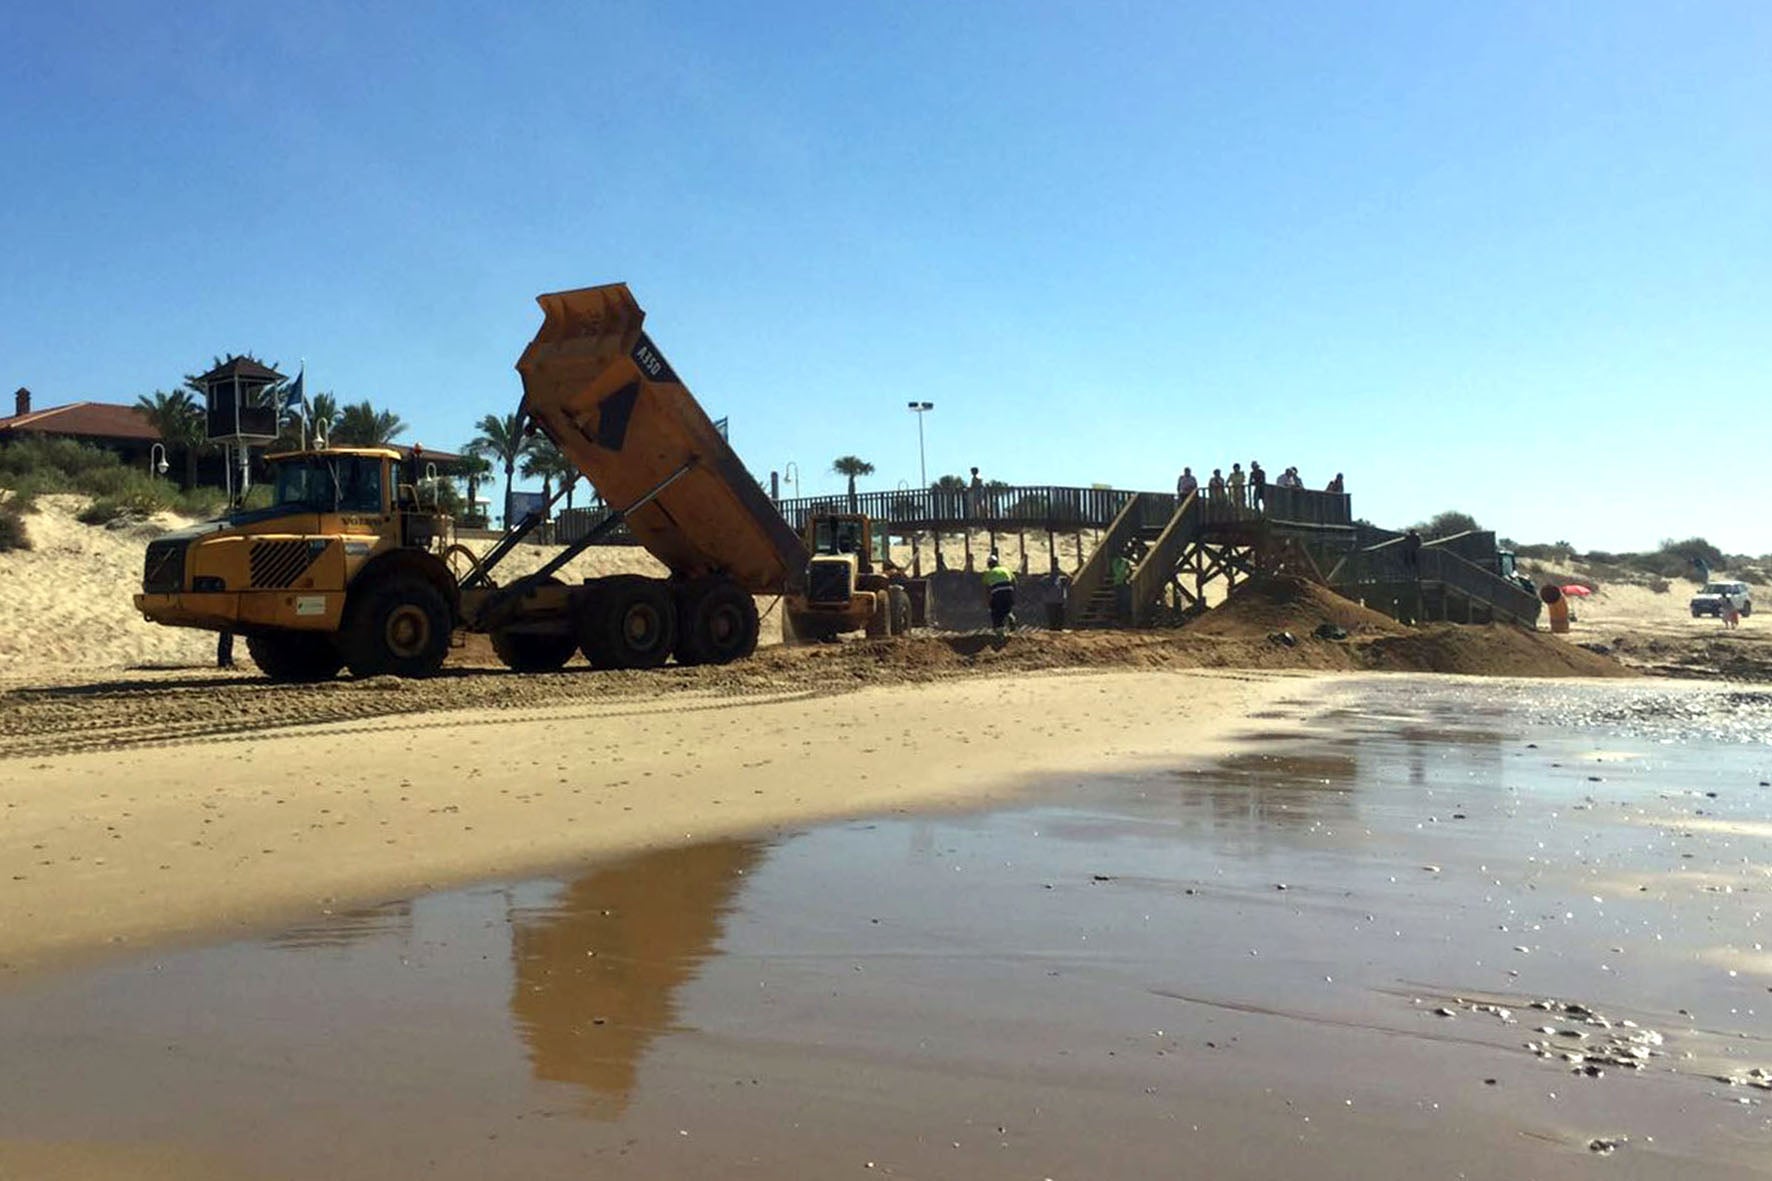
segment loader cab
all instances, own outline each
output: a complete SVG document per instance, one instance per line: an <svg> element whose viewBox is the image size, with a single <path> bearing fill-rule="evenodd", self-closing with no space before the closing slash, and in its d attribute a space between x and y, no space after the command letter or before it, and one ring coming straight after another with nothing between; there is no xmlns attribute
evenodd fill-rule
<svg viewBox="0 0 1772 1181"><path fill-rule="evenodd" d="M860 514L817 514L807 519L804 540L810 556L806 581L808 601L817 604L849 604L852 596L867 581L872 582L891 567L884 531L877 533L868 517Z"/></svg>
<svg viewBox="0 0 1772 1181"><path fill-rule="evenodd" d="M858 573L870 573L891 568L886 532L875 529L868 517L860 514L818 514L807 521L805 540L808 550L814 558L853 555Z"/></svg>

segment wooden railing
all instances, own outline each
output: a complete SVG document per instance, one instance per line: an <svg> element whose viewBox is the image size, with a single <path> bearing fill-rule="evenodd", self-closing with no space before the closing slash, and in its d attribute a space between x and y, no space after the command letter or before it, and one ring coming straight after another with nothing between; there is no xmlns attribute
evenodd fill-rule
<svg viewBox="0 0 1772 1181"><path fill-rule="evenodd" d="M1352 553L1336 567L1329 580L1338 588L1423 582L1438 583L1491 607L1496 615L1531 625L1539 615L1538 599L1519 585L1447 548L1427 544L1416 551L1413 568L1406 557L1405 540L1398 536Z"/></svg>
<svg viewBox="0 0 1772 1181"><path fill-rule="evenodd" d="M1150 626L1164 588L1175 569L1184 547L1198 536L1203 516L1203 502L1196 492L1182 502L1180 509L1173 512L1163 531L1132 572L1130 597L1133 616L1132 623L1136 626Z"/></svg>
<svg viewBox="0 0 1772 1181"><path fill-rule="evenodd" d="M1100 541L1072 581L1069 593L1069 601L1077 611L1084 609L1096 593L1110 583L1113 557L1123 552L1129 541L1160 511L1173 512L1173 498L1157 494L1133 494L1116 517L1108 526Z"/></svg>
<svg viewBox="0 0 1772 1181"><path fill-rule="evenodd" d="M982 528L1066 531L1079 528L1106 528L1137 493L1123 490L1056 486L1006 486L975 490L907 490L859 492L853 497L844 494L786 499L777 502L777 507L792 528L801 530L807 517L816 513L863 513L876 521L912 530Z"/></svg>
<svg viewBox="0 0 1772 1181"><path fill-rule="evenodd" d="M1133 528L1159 529L1168 525L1178 503L1174 494L1099 488L1038 485L961 490L889 490L785 499L775 505L791 528L802 533L806 519L816 513L864 513L877 522L908 531L986 529L1066 532L1079 529L1107 529L1135 499L1139 507ZM1209 499L1199 493L1201 523L1223 525L1269 519L1276 523L1315 527L1352 524L1347 495L1269 486L1264 511L1223 498ZM562 543L571 543L605 520L610 510L600 507L565 510L556 517L553 536ZM608 536L611 544L631 544L633 539L624 526Z"/></svg>

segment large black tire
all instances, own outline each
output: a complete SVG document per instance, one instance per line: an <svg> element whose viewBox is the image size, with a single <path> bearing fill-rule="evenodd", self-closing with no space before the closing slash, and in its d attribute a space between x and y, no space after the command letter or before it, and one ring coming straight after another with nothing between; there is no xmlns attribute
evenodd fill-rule
<svg viewBox="0 0 1772 1181"><path fill-rule="evenodd" d="M310 683L331 680L345 664L336 641L330 633L291 631L248 635L245 643L252 660L265 675L273 681Z"/></svg>
<svg viewBox="0 0 1772 1181"><path fill-rule="evenodd" d="M496 655L507 668L520 673L558 672L571 658L578 648L578 639L569 632L538 632L501 628L492 632L490 639Z"/></svg>
<svg viewBox="0 0 1772 1181"><path fill-rule="evenodd" d="M754 598L746 591L726 578L692 582L681 589L678 600L678 631L675 654L680 664L724 664L748 657L755 651L758 638L759 620Z"/></svg>
<svg viewBox="0 0 1772 1181"><path fill-rule="evenodd" d="M587 659L594 667L607 669L659 667L667 661L677 643L677 606L671 587L662 581L635 575L622 575L607 579L587 598L579 623L579 641Z"/></svg>
<svg viewBox="0 0 1772 1181"><path fill-rule="evenodd" d="M889 599L892 631L895 636L906 636L911 631L913 610L909 593L905 588L895 585L889 588Z"/></svg>
<svg viewBox="0 0 1772 1181"><path fill-rule="evenodd" d="M389 675L412 678L430 676L440 669L448 650L452 625L448 605L440 591L419 577L393 575L364 588L349 606L344 634L344 655L349 668L358 677Z"/></svg>
<svg viewBox="0 0 1772 1181"><path fill-rule="evenodd" d="M865 624L864 633L868 639L890 638L894 634L893 617L888 590L887 601L881 602L877 594L875 608Z"/></svg>

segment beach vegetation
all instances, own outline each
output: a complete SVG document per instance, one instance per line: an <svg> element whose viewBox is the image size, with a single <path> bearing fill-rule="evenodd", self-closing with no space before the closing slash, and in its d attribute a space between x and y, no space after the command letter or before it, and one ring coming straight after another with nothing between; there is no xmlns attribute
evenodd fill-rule
<svg viewBox="0 0 1772 1181"><path fill-rule="evenodd" d="M22 515L9 504L0 505L0 552L6 552L31 549L31 542Z"/></svg>

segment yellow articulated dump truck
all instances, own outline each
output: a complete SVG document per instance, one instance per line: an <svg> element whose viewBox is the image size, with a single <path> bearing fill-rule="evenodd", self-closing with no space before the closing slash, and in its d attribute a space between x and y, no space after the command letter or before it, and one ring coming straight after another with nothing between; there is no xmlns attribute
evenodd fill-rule
<svg viewBox="0 0 1772 1181"><path fill-rule="evenodd" d="M730 662L754 651L760 625L753 595L798 595L807 570L805 548L642 328L644 314L623 283L539 296L545 321L517 364L525 389L520 411L528 429L544 432L617 511L538 570L500 586L494 576L501 560L543 520L545 508L517 523L481 558L448 543L450 525L419 477L422 459L384 448L327 447L270 456L272 504L154 540L148 545L139 609L151 622L240 633L259 668L275 680L324 681L347 667L356 675L424 676L438 671L457 630L488 634L501 661L520 672L558 670L579 650L595 668L632 668ZM566 585L556 575L571 559L622 525L671 572L668 579L621 575Z"/></svg>

